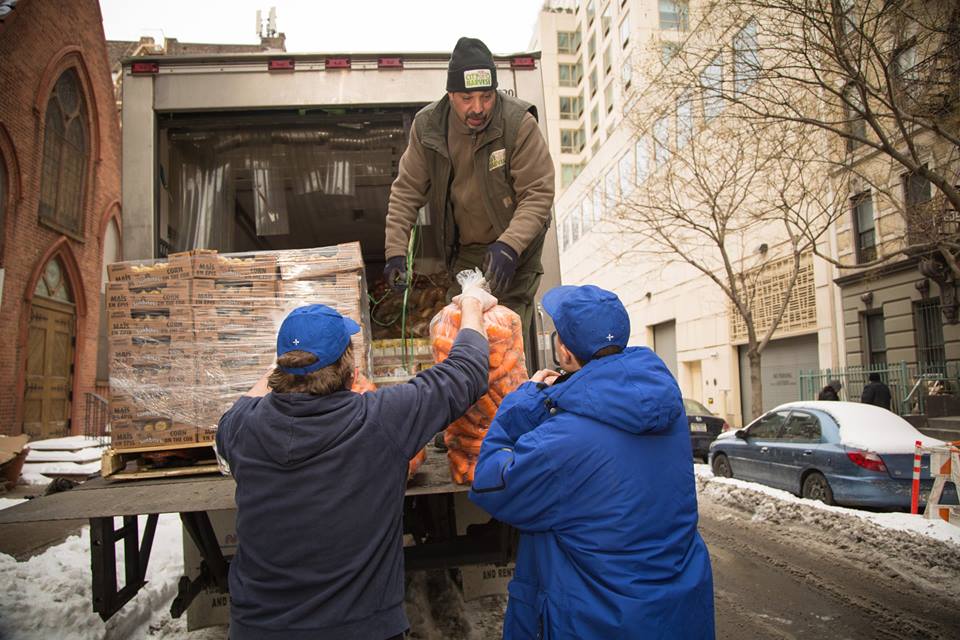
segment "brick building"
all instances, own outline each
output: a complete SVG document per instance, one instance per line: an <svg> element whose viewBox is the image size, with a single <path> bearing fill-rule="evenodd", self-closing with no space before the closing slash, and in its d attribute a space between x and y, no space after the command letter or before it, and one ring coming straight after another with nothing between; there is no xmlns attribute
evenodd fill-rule
<svg viewBox="0 0 960 640"><path fill-rule="evenodd" d="M104 262L120 258L120 133L99 3L95 0L20 0L11 11L0 11L0 267L0 434L27 433L35 439L82 432L88 398L98 387L98 341Z"/></svg>

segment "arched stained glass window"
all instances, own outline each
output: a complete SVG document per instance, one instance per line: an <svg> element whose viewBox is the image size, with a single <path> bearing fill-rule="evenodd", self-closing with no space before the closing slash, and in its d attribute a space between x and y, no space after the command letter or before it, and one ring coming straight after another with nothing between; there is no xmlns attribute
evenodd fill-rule
<svg viewBox="0 0 960 640"><path fill-rule="evenodd" d="M84 187L89 140L87 125L86 107L77 73L74 69L68 69L59 77L48 102L45 117L45 133L41 182L40 219L58 228L78 234L82 233L82 214Z"/></svg>
<svg viewBox="0 0 960 640"><path fill-rule="evenodd" d="M34 293L35 295L58 300L69 303L73 303L73 297L68 284L65 270L61 262L57 257L49 261L45 267L41 276L38 280Z"/></svg>

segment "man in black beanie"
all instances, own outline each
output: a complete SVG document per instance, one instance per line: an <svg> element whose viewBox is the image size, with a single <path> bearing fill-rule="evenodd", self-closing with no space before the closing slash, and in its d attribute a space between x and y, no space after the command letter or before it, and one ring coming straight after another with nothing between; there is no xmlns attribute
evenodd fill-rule
<svg viewBox="0 0 960 640"><path fill-rule="evenodd" d="M406 253L410 233L421 207L429 203L432 221L439 227L445 264L453 274L468 268L481 267L500 303L519 313L527 331L532 323L533 302L542 274L541 254L554 196L554 169L547 145L538 127L535 106L497 90L497 70L490 50L478 39L463 37L457 42L448 65L447 95L418 112L411 128L408 146L400 161L398 175L391 188L386 223L385 278L400 291L406 284ZM527 338L527 366L534 366L532 339ZM460 291L450 290L450 298Z"/></svg>

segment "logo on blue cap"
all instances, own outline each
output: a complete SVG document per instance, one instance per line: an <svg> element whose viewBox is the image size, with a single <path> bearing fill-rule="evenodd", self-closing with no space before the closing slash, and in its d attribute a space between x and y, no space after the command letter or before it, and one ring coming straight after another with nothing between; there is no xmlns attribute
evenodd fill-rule
<svg viewBox="0 0 960 640"><path fill-rule="evenodd" d="M589 361L600 350L613 345L626 348L630 333L630 322L628 313L616 294L593 285L573 286L566 285L553 288L544 295L542 302L544 308L551 317L563 343L581 362Z"/></svg>
<svg viewBox="0 0 960 640"><path fill-rule="evenodd" d="M316 363L303 367L278 367L286 373L304 375L335 363L344 353L350 342L350 337L360 331L360 326L350 318L344 317L332 308L321 304L315 304L294 309L282 322L277 338L277 357L293 351L303 351L314 355L317 359Z"/></svg>

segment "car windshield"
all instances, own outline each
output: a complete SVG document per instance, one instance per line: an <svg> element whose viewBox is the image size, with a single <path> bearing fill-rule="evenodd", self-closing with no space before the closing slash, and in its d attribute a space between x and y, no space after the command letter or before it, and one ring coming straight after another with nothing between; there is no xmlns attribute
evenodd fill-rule
<svg viewBox="0 0 960 640"><path fill-rule="evenodd" d="M713 415L708 409L698 402L692 399L684 398L683 400L684 410L687 415L697 415L708 416Z"/></svg>

